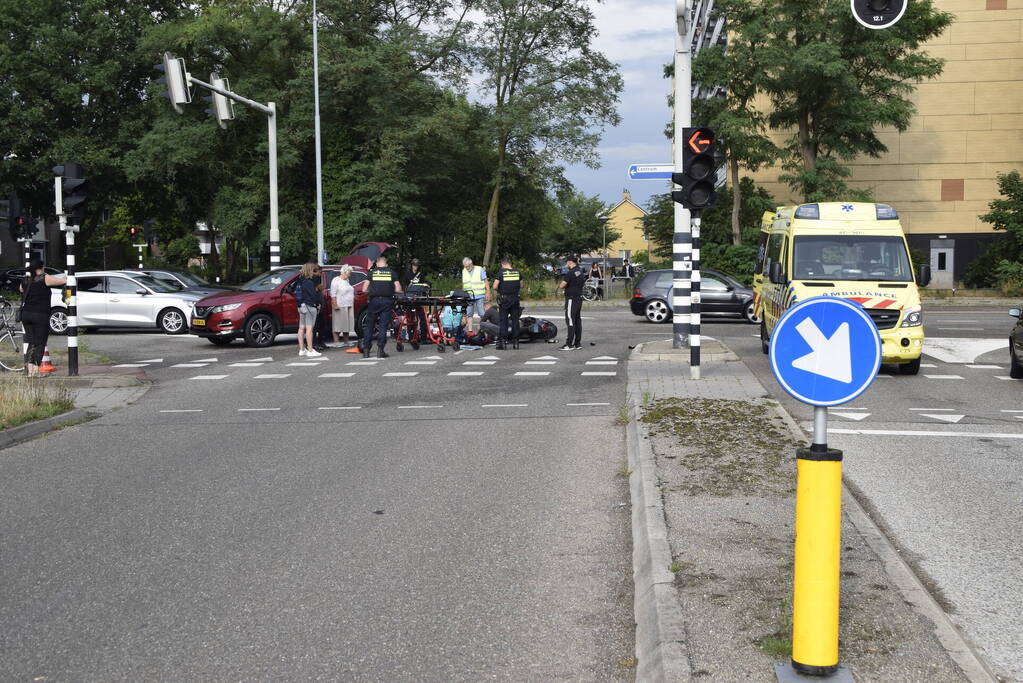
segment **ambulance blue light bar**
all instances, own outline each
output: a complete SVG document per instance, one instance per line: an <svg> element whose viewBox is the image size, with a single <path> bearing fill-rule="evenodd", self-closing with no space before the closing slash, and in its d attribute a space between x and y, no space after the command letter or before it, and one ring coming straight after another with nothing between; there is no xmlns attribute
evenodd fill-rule
<svg viewBox="0 0 1023 683"><path fill-rule="evenodd" d="M820 209L818 204L807 204L798 207L795 212L794 217L797 219L820 219Z"/></svg>
<svg viewBox="0 0 1023 683"><path fill-rule="evenodd" d="M899 218L897 212L893 207L881 204L876 204L876 216L877 220L896 220Z"/></svg>

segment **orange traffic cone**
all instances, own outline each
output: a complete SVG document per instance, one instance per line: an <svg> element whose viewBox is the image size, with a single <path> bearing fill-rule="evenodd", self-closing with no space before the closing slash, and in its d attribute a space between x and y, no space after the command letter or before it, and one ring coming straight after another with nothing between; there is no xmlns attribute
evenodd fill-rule
<svg viewBox="0 0 1023 683"><path fill-rule="evenodd" d="M39 372L44 373L56 372L57 368L51 362L50 356L47 345L44 349L44 353L42 363L39 368Z"/></svg>

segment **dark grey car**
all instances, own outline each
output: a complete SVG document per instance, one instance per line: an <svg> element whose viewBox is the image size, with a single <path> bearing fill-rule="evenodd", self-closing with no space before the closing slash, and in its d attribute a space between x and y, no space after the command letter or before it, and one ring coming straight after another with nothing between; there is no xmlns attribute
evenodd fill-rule
<svg viewBox="0 0 1023 683"><path fill-rule="evenodd" d="M759 324L760 319L754 315L753 299L754 295L753 291L732 277L714 270L701 270L701 315L709 317L740 317L751 323ZM669 321L672 317L672 294L673 274L671 270L653 270L647 272L637 283L630 301L630 308L635 315L646 317L649 322L660 323Z"/></svg>
<svg viewBox="0 0 1023 683"><path fill-rule="evenodd" d="M1009 338L1010 369L1009 372L1011 378L1018 379L1023 379L1023 309L1019 308L1015 308L1009 310L1009 315L1016 318L1018 321L1010 333Z"/></svg>

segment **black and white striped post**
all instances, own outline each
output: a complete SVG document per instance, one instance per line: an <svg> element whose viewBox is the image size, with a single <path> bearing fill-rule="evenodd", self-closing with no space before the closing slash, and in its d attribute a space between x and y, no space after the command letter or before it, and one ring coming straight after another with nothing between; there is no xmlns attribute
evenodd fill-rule
<svg viewBox="0 0 1023 683"><path fill-rule="evenodd" d="M692 210L691 241L691 309L689 332L691 379L700 379L701 327L701 288L700 265L700 229L701 223L700 210Z"/></svg>
<svg viewBox="0 0 1023 683"><path fill-rule="evenodd" d="M77 286L76 269L75 236L79 226L69 226L63 205L63 179L60 175L55 180L55 204L60 230L65 234L66 252L66 283L68 303L67 321L68 375L77 377L79 370L77 305Z"/></svg>
<svg viewBox="0 0 1023 683"><path fill-rule="evenodd" d="M689 343L690 331L689 327L691 298L691 259L692 247L690 227L690 212L676 200L674 205L673 266L673 291L672 298L673 320L673 349L684 349ZM691 124L691 43L688 26L689 8L687 0L676 0L676 29L674 67L673 98L674 115L673 156L676 175L683 171L682 131ZM679 191L683 188L675 183L672 190Z"/></svg>

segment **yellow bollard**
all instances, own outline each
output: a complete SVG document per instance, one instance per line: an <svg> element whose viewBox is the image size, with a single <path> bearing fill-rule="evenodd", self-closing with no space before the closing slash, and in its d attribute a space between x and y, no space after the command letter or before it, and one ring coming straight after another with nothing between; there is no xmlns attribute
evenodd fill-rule
<svg viewBox="0 0 1023 683"><path fill-rule="evenodd" d="M839 603L842 475L842 451L817 447L798 450L793 615L792 667L801 675L830 676L838 670Z"/></svg>

